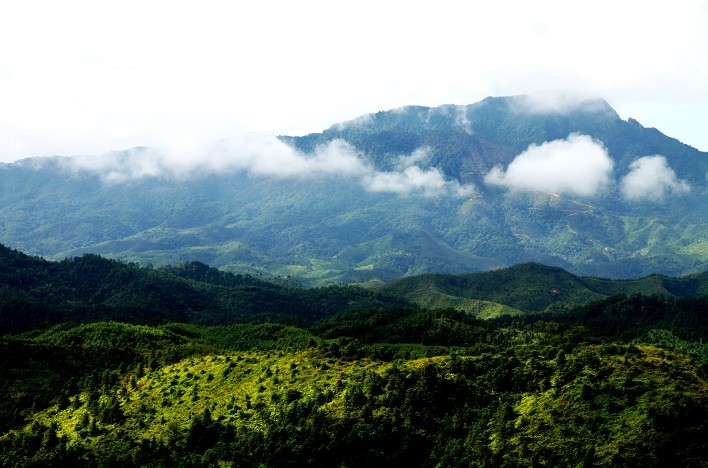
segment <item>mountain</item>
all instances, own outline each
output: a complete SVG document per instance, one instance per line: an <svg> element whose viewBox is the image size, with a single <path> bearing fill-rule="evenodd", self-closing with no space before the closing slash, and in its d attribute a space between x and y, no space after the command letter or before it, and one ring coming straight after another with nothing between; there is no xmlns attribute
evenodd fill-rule
<svg viewBox="0 0 708 468"><path fill-rule="evenodd" d="M294 279L310 284L349 283L378 283L411 274L483 271L531 261L557 266L576 274L628 279L655 273L675 276L705 270L708 259L708 212L705 208L708 155L630 119L625 121L602 99L578 100L553 107L537 96L493 97L467 106L447 105L434 108L412 106L364 116L303 137L245 137L237 141L225 141L191 155L165 155L147 147L93 157L37 158L0 166L0 242L34 255L58 260L93 253L142 264L167 265L196 261L233 272Z"/></svg>

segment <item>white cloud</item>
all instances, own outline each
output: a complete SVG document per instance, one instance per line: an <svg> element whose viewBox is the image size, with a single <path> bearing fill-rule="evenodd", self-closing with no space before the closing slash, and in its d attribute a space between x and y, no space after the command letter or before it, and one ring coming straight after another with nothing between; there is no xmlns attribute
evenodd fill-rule
<svg viewBox="0 0 708 468"><path fill-rule="evenodd" d="M548 142L538 145L532 145L513 160L505 171L499 166L492 169L485 177L485 182L490 185L505 187L511 190L520 191L541 190L585 196L594 196L610 182L610 175L613 168L613 162L602 144L586 135L572 134L567 139Z"/></svg>
<svg viewBox="0 0 708 468"><path fill-rule="evenodd" d="M363 179L364 186L371 192L391 192L404 194L413 193L420 193L426 196L434 196L449 195L461 197L468 196L475 192L471 185L461 185L456 181L447 181L437 168L424 170L417 166L410 166L400 172L372 172Z"/></svg>
<svg viewBox="0 0 708 468"><path fill-rule="evenodd" d="M690 185L685 181L678 179L675 173L669 166L665 157L660 155L640 157L629 165L630 171L621 181L621 192L626 199L633 201L645 200L654 201L659 201L669 194L683 194L690 191Z"/></svg>
<svg viewBox="0 0 708 468"><path fill-rule="evenodd" d="M563 91L544 91L515 97L510 102L511 109L517 113L526 114L567 114L576 110L581 109L585 112L599 112L609 110L604 100L595 96L579 92Z"/></svg>
<svg viewBox="0 0 708 468"><path fill-rule="evenodd" d="M426 162L429 158L430 154L429 153L430 149L426 147L421 147L412 152L410 155L404 155L400 156L396 164L396 168L399 170L404 170L410 167Z"/></svg>
<svg viewBox="0 0 708 468"><path fill-rule="evenodd" d="M172 178L181 180L211 174L243 171L258 177L295 178L342 176L358 181L368 190L374 192L388 192L407 195L416 193L426 196L448 196L463 197L471 194L475 188L452 180L447 180L437 168L422 169L417 164L427 158L427 150L423 148L398 158L395 171L385 172L376 170L355 147L340 139L318 146L312 154L304 154L273 136L258 134L245 134L226 140L222 140L215 146L203 148L192 147L191 151L161 150L142 148L96 156L80 156L62 160L65 168L75 172L87 172L99 175L106 183L118 183L148 177Z"/></svg>
<svg viewBox="0 0 708 468"><path fill-rule="evenodd" d="M257 2L210 1L202 3L125 0L119 4L84 0L1 2L0 18L0 161L10 161L29 156L88 154L141 145L154 146L188 131L211 142L244 131L291 135L315 132L362 114L408 105L470 104L491 95L516 95L558 88L605 97L624 117L631 117L701 149L708 150L708 134L701 123L708 119L708 43L705 26L708 10L706 0L671 2L655 0L597 0L591 6L553 0L489 2L415 2L362 0L354 8L343 2L265 0ZM362 31L386 31L387 41L377 34L366 34ZM485 44L474 49L474 59L470 58L470 44Z"/></svg>

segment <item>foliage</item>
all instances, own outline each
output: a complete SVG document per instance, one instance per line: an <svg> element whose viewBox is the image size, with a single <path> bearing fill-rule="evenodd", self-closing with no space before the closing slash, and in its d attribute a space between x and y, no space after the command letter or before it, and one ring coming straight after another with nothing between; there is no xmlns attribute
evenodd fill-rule
<svg viewBox="0 0 708 468"><path fill-rule="evenodd" d="M220 272L199 263L167 268L144 268L91 255L52 263L0 248L4 322L12 332L0 338L0 466L384 466L393 463L414 466L706 466L708 406L707 296L701 295L700 275L683 278L652 277L628 282L578 278L558 269L529 265L472 277L435 277L436 283L456 293L511 290L513 276L518 280L517 304L537 304L534 290L556 284L579 304L555 301L543 312L508 315L484 320L462 310L417 308L394 296L353 287L304 288ZM208 315L229 302L254 305L250 314ZM661 287L665 294L604 294ZM22 317L29 310L39 317Z"/></svg>
<svg viewBox="0 0 708 468"><path fill-rule="evenodd" d="M381 290L404 297L420 305L434 304L440 307L452 307L485 316L520 315L518 311L529 312L542 312L548 309L566 308L598 300L619 294L663 295L690 298L699 295L708 288L708 274L700 274L674 278L656 275L630 280L614 280L590 277L578 277L560 268L531 263L527 263L488 272L472 273L457 275L427 274L403 278L386 284ZM490 314L485 311L494 305L489 302L508 306ZM480 299L487 302L479 305Z"/></svg>
<svg viewBox="0 0 708 468"><path fill-rule="evenodd" d="M174 321L211 324L277 321L301 325L337 312L362 308L401 306L408 304L405 300L373 290L352 286L333 286L308 289L264 280L247 275L226 273L195 262L176 267L145 268L133 263L128 264L91 254L58 262L49 262L0 246L0 332L27 330L39 326L67 321L89 321L110 320L142 324L156 324Z"/></svg>
<svg viewBox="0 0 708 468"><path fill-rule="evenodd" d="M383 281L419 273L482 271L529 261L560 266L576 274L628 278L655 273L678 275L704 271L708 257L705 200L708 159L705 154L632 120L624 121L602 100L563 114L522 112L523 98L490 98L470 106L410 107L373 114L356 123L336 125L318 134L281 139L305 153L338 139L354 145L366 163L380 171L400 170L402 158L420 149L426 157L415 162L424 170L438 168L447 180L476 186L475 194L467 197L426 197L419 194L371 193L362 187L357 177L316 177L269 179L240 172L226 172L209 176L200 173L179 182L167 177L150 177L108 184L99 175L67 170L72 165L60 158L39 158L0 166L0 243L57 260L79 256L87 252L159 266L197 261L229 271L319 284ZM593 198L541 192L513 193L486 185L483 177L496 166L506 167L528 146L566 137L572 133L586 134L605 146L614 163L614 179L620 181L636 158L663 154L679 179L689 182L692 191L655 202L631 202L624 199L617 183ZM123 162L144 157L140 149L116 154Z"/></svg>
<svg viewBox="0 0 708 468"><path fill-rule="evenodd" d="M493 352L463 354L439 348L443 355L386 360L369 357L366 346L317 338L310 347L289 350L275 345L268 350L235 351L148 339L141 342L154 344L108 372L74 367L62 374L74 382L60 398L28 404L17 399L14 407L22 415L9 422L0 438L0 462L17 466L66 463L77 465L256 465L381 466L394 460L411 466L528 465L572 465L581 462L606 466L645 464L700 467L705 461L706 384L683 354L649 345L598 343L580 329L558 329L548 324L525 329L491 328ZM44 363L54 363L53 350L75 348L46 344L62 333L58 330L29 339L4 339L22 355L42 342ZM3 394L17 394L27 380L18 374L28 363L4 363L3 372L13 377ZM167 332L164 328L134 327L130 329L155 337ZM186 326L200 340L209 333L202 326ZM53 373L34 377L40 388L50 383ZM177 353L172 359L154 360L165 351ZM84 353L99 344L91 337L92 346L79 348Z"/></svg>

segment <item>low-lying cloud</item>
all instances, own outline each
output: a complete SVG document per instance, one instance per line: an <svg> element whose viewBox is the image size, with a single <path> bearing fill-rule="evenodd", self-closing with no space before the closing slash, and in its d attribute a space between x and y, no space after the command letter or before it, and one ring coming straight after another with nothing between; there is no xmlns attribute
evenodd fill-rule
<svg viewBox="0 0 708 468"><path fill-rule="evenodd" d="M533 115L540 114L556 114L565 115L577 110L581 110L585 112L597 112L610 111L609 107L603 99L593 96L585 94L572 92L548 91L513 97L510 101L510 106L513 111L522 114L529 114Z"/></svg>
<svg viewBox="0 0 708 468"><path fill-rule="evenodd" d="M377 171L356 148L343 140L338 139L319 146L310 154L299 151L273 136L257 134L247 134L221 141L208 149L165 151L142 148L96 156L83 156L70 158L65 161L66 168L76 172L88 172L97 174L107 183L119 183L148 177L169 178L181 180L213 174L239 172L246 172L257 177L290 178L344 177L357 181L370 192L387 192L401 194L420 194L424 196L465 196L475 192L472 185L461 185L457 180L447 180L437 168L421 168L418 164L428 158L427 149L419 149L409 155L402 155L395 166L395 171Z"/></svg>
<svg viewBox="0 0 708 468"><path fill-rule="evenodd" d="M527 191L542 190L552 192L588 196L595 195L609 184L613 166L613 162L603 144L586 135L572 134L566 139L556 140L537 145L532 145L513 160L505 171L499 166L494 167L485 177L485 183L506 188L515 191Z"/></svg>
<svg viewBox="0 0 708 468"><path fill-rule="evenodd" d="M620 188L624 197L631 201L647 200L652 201L659 201L669 194L682 194L690 192L690 187L687 182L677 178L676 174L669 166L665 157L660 155L640 157L629 165L630 172L622 178Z"/></svg>

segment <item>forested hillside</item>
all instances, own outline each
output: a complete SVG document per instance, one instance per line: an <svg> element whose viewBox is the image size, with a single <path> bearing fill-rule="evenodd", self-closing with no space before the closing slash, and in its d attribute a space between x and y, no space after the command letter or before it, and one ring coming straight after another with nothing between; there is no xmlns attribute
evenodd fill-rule
<svg viewBox="0 0 708 468"><path fill-rule="evenodd" d="M652 277L622 282L574 277L563 270L528 264L478 277L435 278L435 284L458 285L457 291L498 293L514 284L529 296L516 304L531 304L536 288L549 295L545 276L563 292L575 285L574 302L552 302L539 313L476 299L500 313L485 321L463 310L423 308L393 295L352 287L302 288L224 272L195 263L167 268L144 268L91 255L53 263L4 248L0 260L0 310L5 328L0 341L0 466L381 466L395 464L410 466L708 466L708 345L708 301L699 276L678 278Z"/></svg>
<svg viewBox="0 0 708 468"><path fill-rule="evenodd" d="M673 276L704 272L708 263L706 192L708 155L632 119L623 120L604 99L582 102L564 112L540 111L529 105L529 96L492 97L470 105L412 106L374 113L303 137L250 136L195 150L186 169L159 149L140 147L103 155L29 159L0 165L0 242L36 255L59 260L91 253L146 265L176 265L196 261L231 272L296 279L311 286L341 283L377 284L413 274L485 271L524 262L534 262L561 267L575 274L617 278L634 278L655 273Z"/></svg>
<svg viewBox="0 0 708 468"><path fill-rule="evenodd" d="M464 275L421 275L398 280L379 288L366 288L347 285L307 288L286 280L272 281L246 274L234 274L215 269L199 262L156 268L141 267L134 263L125 263L91 254L55 262L27 255L0 245L0 331L15 332L67 321L91 321L112 320L140 324L156 324L177 321L208 325L273 321L298 325L306 325L342 312L367 309L388 309L396 307L454 308L483 318L541 312L550 308L569 308L618 294L660 294L678 297L695 297L708 292L708 274L674 278L657 276L624 281L577 277L562 269L535 264L526 264L489 272Z"/></svg>
<svg viewBox="0 0 708 468"><path fill-rule="evenodd" d="M58 322L114 320L132 323L153 324L177 321L204 324L217 324L273 320L302 324L349 309L403 306L409 303L392 295L352 286L333 286L306 289L287 283L280 284L247 275L225 273L197 262L158 269L141 267L134 263L128 264L90 254L57 262L51 262L0 246L0 332L17 331Z"/></svg>
<svg viewBox="0 0 708 468"><path fill-rule="evenodd" d="M618 294L660 295L678 297L695 297L708 294L708 273L694 274L676 278L658 275L628 280L612 280L600 278L576 276L560 268L530 263L492 271L458 275L428 274L413 276L393 281L383 286L380 290L406 298L422 306L447 307L471 311L482 308L490 302L507 306L496 311L495 315L513 315L513 309L526 312L541 312L549 308L570 307Z"/></svg>

